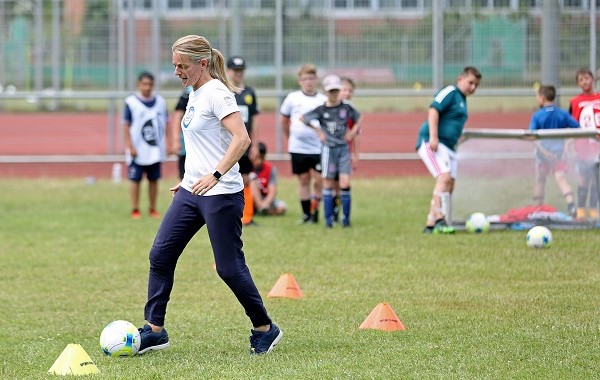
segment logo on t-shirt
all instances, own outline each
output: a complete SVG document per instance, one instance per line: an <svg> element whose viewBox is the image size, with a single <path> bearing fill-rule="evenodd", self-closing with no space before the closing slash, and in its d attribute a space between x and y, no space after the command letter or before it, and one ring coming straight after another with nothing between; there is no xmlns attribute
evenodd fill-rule
<svg viewBox="0 0 600 380"><path fill-rule="evenodd" d="M153 124L151 119L146 121L141 130L142 137L144 141L148 144L152 146L157 146L157 137L155 132L155 128Z"/></svg>
<svg viewBox="0 0 600 380"><path fill-rule="evenodd" d="M193 106L189 108L183 119L183 124L184 128L187 128L189 125L194 115L195 111L194 107Z"/></svg>

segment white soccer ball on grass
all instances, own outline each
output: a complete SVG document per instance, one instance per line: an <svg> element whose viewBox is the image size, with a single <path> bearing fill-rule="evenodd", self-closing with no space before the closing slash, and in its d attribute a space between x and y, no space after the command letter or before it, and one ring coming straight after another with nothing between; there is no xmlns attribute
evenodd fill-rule
<svg viewBox="0 0 600 380"><path fill-rule="evenodd" d="M551 243L552 243L553 239L551 232L547 227L541 226L535 226L528 231L526 238L527 246L531 248L545 248L550 247Z"/></svg>
<svg viewBox="0 0 600 380"><path fill-rule="evenodd" d="M487 218L486 215L480 212L476 212L471 214L467 220L465 226L467 231L473 233L480 233L487 232L490 227L490 223Z"/></svg>
<svg viewBox="0 0 600 380"><path fill-rule="evenodd" d="M139 350L141 342L140 334L135 325L127 321L122 320L118 320L110 323L104 328L100 336L100 345L104 353L109 356L115 357L132 356L137 354Z"/></svg>

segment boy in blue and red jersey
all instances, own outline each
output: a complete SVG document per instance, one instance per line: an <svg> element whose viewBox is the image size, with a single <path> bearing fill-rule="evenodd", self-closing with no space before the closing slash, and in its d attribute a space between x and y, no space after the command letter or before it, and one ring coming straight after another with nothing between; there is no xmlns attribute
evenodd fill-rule
<svg viewBox="0 0 600 380"><path fill-rule="evenodd" d="M571 187L566 177L566 173L568 165L564 157L564 140L560 139L545 139L540 141L535 142L536 148L535 152L536 156L536 181L534 189L534 201L538 204L543 204L546 178L552 172L559 188L567 203L568 213L575 218L576 212L574 203L574 199ZM569 128L578 128L580 124L567 112L559 108L553 103L556 95L556 90L554 86L541 86L538 90L536 101L541 108L533 114L530 125L529 130L535 130Z"/></svg>

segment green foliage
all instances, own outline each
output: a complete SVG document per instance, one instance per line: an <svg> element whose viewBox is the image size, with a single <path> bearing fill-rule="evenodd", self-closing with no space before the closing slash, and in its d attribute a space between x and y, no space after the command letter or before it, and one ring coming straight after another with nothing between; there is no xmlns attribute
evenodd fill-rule
<svg viewBox="0 0 600 380"><path fill-rule="evenodd" d="M128 183L116 185L104 180L87 186L82 179L0 180L1 301L4 319L0 335L0 379L48 379L47 370L69 342L81 344L100 369L97 379L262 378L266 379L401 378L595 378L600 371L596 350L600 335L600 258L597 251L600 241L597 231L553 231L555 243L548 251L527 249L524 232L496 231L484 235L422 236L421 229L431 190L431 178L359 179L353 182L353 228L326 230L323 225L300 225L295 179L281 178L280 197L288 203L291 212L283 217L257 217L258 226L243 229L244 249L253 276L264 298L282 272L292 272L306 296L303 300L265 299L267 309L286 333L280 345L267 356L252 357L247 354L250 325L237 301L212 269L213 260L205 228L191 241L180 259L167 318L172 347L166 351L133 358L112 359L103 355L97 342L102 328L110 321L123 318L141 326L146 295L149 250L159 222L145 216L140 221L129 220ZM402 333L358 330L358 326L379 302L388 302L408 329ZM167 188L175 179L162 180L160 210L165 211L170 199ZM147 200L144 186L142 205Z"/></svg>

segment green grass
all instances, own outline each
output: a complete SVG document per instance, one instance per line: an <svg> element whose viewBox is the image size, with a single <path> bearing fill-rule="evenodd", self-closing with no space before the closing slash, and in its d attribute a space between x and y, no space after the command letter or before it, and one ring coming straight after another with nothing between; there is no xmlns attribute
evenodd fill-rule
<svg viewBox="0 0 600 380"><path fill-rule="evenodd" d="M290 214L279 218L256 218L260 226L244 229L244 247L250 268L271 315L286 333L283 340L273 353L255 358L247 354L250 324L236 300L212 269L213 260L205 229L194 238L180 259L166 321L172 345L169 350L131 358L113 359L103 355L97 342L102 328L112 320L125 319L141 326L146 295L149 250L159 222L146 217L136 222L128 218L128 184L115 185L105 180L89 186L81 179L0 180L0 290L0 308L4 317L0 334L0 379L48 379L47 371L69 342L81 344L100 369L97 379L185 379L198 378L239 379L252 378L275 379L522 378L587 379L599 376L598 350L600 339L600 236L597 231L552 231L556 242L549 250L527 249L524 231L494 231L485 235L423 236L421 230L431 190L431 178L359 179L353 183L353 227L348 230L298 225L299 208L293 179L281 179L281 196L290 206ZM388 302L408 329L399 333L357 329L379 302ZM292 272L306 296L301 300L265 298L283 272ZM165 211L170 197L166 190L172 179L162 181L161 210Z"/></svg>

